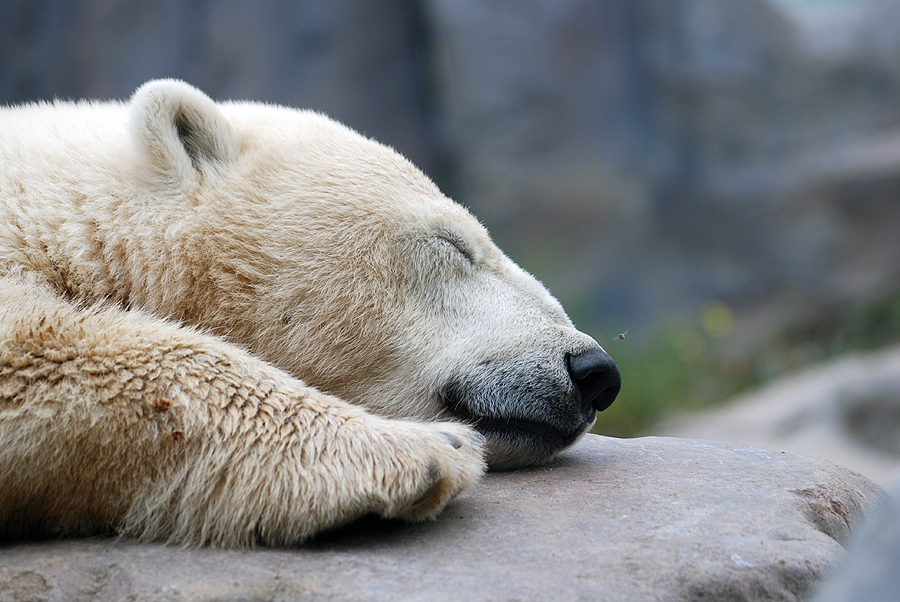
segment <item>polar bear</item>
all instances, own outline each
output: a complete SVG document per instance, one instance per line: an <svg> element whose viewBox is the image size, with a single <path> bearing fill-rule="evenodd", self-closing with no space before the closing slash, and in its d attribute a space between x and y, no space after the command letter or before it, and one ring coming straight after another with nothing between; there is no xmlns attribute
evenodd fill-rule
<svg viewBox="0 0 900 602"><path fill-rule="evenodd" d="M575 329L556 299L494 246L485 229L399 154L316 113L255 103L217 103L184 82L162 79L141 86L129 102L55 102L0 109L0 534L7 538L35 535L78 535L116 531L139 539L212 546L290 545L369 513L418 521L434 517L454 496L477 481L486 467L506 469L544 462L583 434L620 390L616 364L593 339Z"/></svg>

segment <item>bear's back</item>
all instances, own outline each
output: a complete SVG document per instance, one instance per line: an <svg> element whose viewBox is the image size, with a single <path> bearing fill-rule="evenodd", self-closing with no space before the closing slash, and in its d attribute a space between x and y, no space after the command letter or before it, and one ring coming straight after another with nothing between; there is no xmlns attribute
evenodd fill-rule
<svg viewBox="0 0 900 602"><path fill-rule="evenodd" d="M114 199L117 184L125 181L127 154L127 109L119 102L52 102L0 108L0 214L0 276L20 270L52 276L59 288L70 288L64 283L76 277L60 257L83 257L91 270L95 267L90 259L97 251L89 244L98 227L110 220L89 205Z"/></svg>
<svg viewBox="0 0 900 602"><path fill-rule="evenodd" d="M0 173L0 186L8 185L15 179L37 185L45 179L54 185L106 169L119 158L126 138L126 109L121 103L53 102L0 108ZM89 170L86 165L94 165Z"/></svg>

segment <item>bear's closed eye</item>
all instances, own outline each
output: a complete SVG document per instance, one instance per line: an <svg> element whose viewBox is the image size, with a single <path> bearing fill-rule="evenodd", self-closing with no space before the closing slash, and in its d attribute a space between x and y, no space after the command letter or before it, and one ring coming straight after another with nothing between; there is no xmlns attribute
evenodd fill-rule
<svg viewBox="0 0 900 602"><path fill-rule="evenodd" d="M474 253L462 237L455 233L450 231L440 231L436 236L437 240L448 245L461 255L471 264L475 264L475 258Z"/></svg>

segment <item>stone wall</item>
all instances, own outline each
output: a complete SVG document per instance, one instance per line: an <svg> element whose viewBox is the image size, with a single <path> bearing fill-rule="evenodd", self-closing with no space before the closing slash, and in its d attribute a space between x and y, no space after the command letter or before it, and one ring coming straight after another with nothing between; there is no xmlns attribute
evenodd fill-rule
<svg viewBox="0 0 900 602"><path fill-rule="evenodd" d="M895 281L900 271L894 236L900 224L900 1L830 2L828 10L812 10L793 0L538 0L516 3L467 0L335 0L327 3L145 0L6 0L0 27L0 101L11 102L58 97L127 97L143 80L165 76L185 78L218 98L251 98L322 110L405 153L484 220L504 249L553 289L581 325L602 338L628 328L635 342L660 317L695 309L710 298L724 299L739 315L776 303L779 319L755 333L773 331L796 316L866 297Z"/></svg>

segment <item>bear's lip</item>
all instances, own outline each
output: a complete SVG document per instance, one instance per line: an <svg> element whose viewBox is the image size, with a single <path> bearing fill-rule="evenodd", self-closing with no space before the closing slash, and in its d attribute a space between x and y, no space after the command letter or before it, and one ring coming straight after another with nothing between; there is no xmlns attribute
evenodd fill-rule
<svg viewBox="0 0 900 602"><path fill-rule="evenodd" d="M542 447L557 449L568 446L578 438L583 431L583 427L568 433L546 423L527 420L502 417L480 417L476 418L466 417L466 421L485 436L496 434L506 438L511 437L522 440L530 440L540 442Z"/></svg>
<svg viewBox="0 0 900 602"><path fill-rule="evenodd" d="M463 406L456 404L448 408L455 418L471 426L486 438L489 447L516 449L515 458L504 453L504 459L501 463L489 462L491 469L498 470L512 469L542 464L579 439L593 422L594 412L574 429L565 431L545 422L505 416L475 415Z"/></svg>

